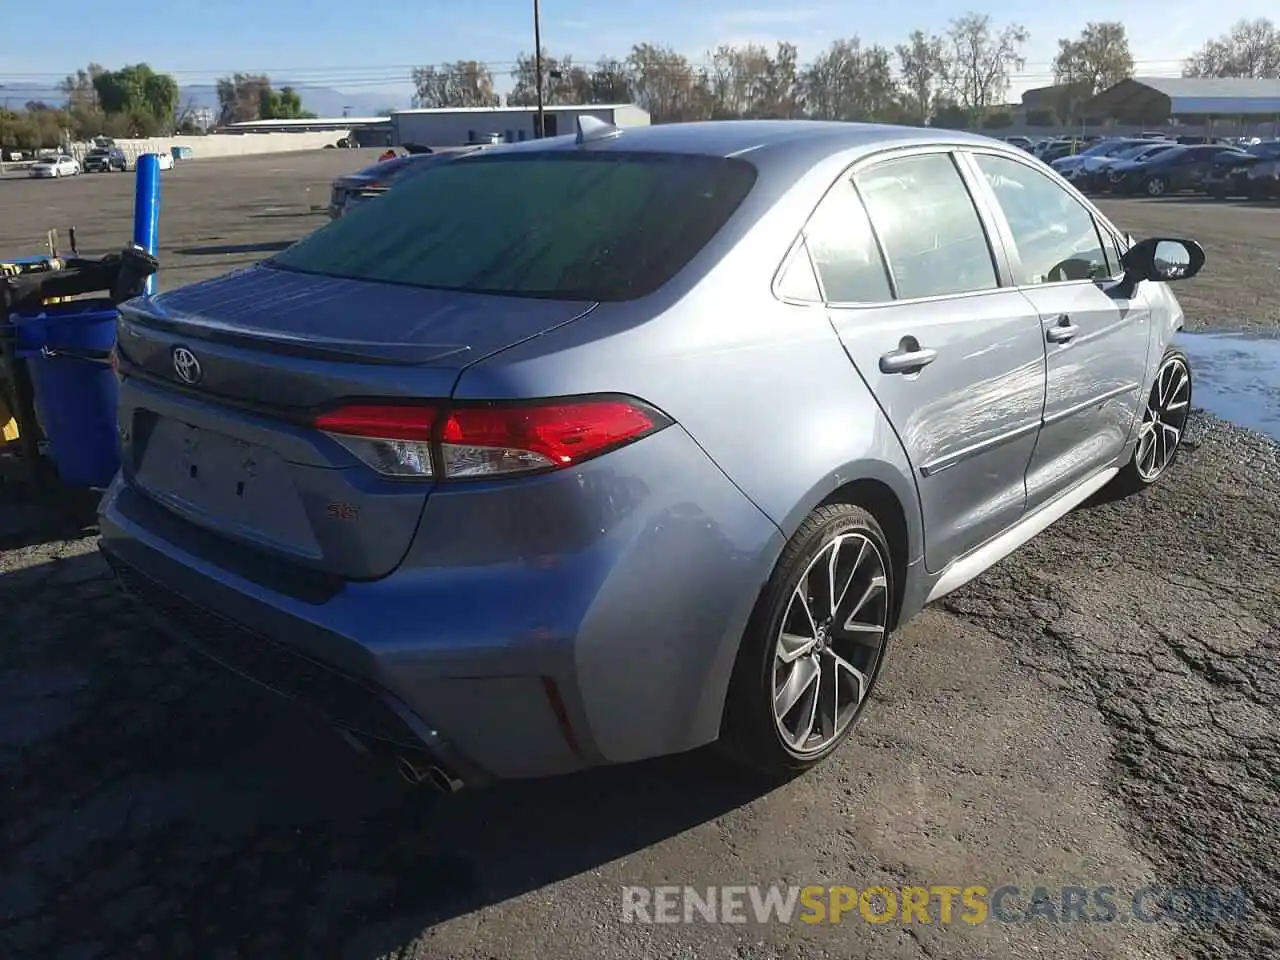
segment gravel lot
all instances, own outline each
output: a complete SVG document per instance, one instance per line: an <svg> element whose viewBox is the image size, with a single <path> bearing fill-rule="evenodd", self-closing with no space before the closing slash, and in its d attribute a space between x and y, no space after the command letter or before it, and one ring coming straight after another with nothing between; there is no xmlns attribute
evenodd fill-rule
<svg viewBox="0 0 1280 960"><path fill-rule="evenodd" d="M155 637L120 598L97 556L91 531L46 522L30 536L33 507L0 506L0 624L0 956L64 957L637 958L1127 958L1280 956L1280 679L1279 553L1280 475L1276 444L1200 415L1175 473L1147 495L1087 506L900 632L881 692L852 742L821 770L764 795L703 754L547 782L514 784L442 798L404 790L350 753L333 734ZM1115 886L1120 900L1145 884L1250 887L1254 908L1250 919L1214 925L1108 923L752 925L637 926L619 922L621 885L777 883ZM162 287L190 281L254 260L314 227L330 178L371 158L331 152L184 164L163 176ZM1132 233L1198 237L1210 256L1203 276L1178 287L1193 327L1280 327L1280 209L1171 200L1103 204ZM0 251L34 253L46 227L77 225L84 249L108 249L128 239L132 178L105 175L58 182L0 181Z"/></svg>

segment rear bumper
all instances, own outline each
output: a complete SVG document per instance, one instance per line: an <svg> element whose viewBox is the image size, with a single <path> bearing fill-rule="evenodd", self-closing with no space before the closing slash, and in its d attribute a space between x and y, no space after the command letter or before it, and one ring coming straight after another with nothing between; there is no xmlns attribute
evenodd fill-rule
<svg viewBox="0 0 1280 960"><path fill-rule="evenodd" d="M450 776L470 785L496 778L540 776L689 750L715 739L737 646L759 591L783 545L782 535L677 426L563 474L430 496L414 546L397 572L377 582L346 583L327 595L309 595L215 563L199 543L174 534L174 518L119 477L102 501L102 549L126 586L169 632L264 685L314 708L339 726L377 744L423 751Z"/></svg>

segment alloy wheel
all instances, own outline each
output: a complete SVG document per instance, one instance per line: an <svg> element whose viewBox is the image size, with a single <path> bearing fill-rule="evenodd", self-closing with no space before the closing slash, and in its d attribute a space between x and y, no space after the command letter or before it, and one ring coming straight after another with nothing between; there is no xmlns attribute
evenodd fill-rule
<svg viewBox="0 0 1280 960"><path fill-rule="evenodd" d="M1177 450L1184 433L1190 410L1190 372L1184 360L1176 355L1165 359L1157 373L1140 428L1134 462L1138 475L1144 483L1152 483L1167 469Z"/></svg>
<svg viewBox="0 0 1280 960"><path fill-rule="evenodd" d="M798 754L811 754L823 750L842 735L858 713L868 693L885 645L889 615L889 590L886 559L877 545L863 533L851 533L834 537L809 564L791 593L776 643L773 670L774 717L777 731L788 748Z"/></svg>
<svg viewBox="0 0 1280 960"><path fill-rule="evenodd" d="M1147 182L1146 191L1150 196L1161 196L1165 192L1166 186L1165 181L1159 177L1155 177Z"/></svg>

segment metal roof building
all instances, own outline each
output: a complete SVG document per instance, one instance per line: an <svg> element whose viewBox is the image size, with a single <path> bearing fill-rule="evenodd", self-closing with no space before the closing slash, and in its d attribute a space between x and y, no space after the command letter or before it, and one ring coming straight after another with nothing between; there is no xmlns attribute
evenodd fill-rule
<svg viewBox="0 0 1280 960"><path fill-rule="evenodd" d="M1257 121L1280 119L1280 80L1244 78L1189 78L1135 77L1121 82L1099 93L1082 108L1091 116L1104 117L1130 123L1161 123L1171 118L1246 118Z"/></svg>
<svg viewBox="0 0 1280 960"><path fill-rule="evenodd" d="M458 146L492 135L513 143L538 136L536 108L532 107L508 107L480 108L448 107L399 110L392 112L393 142L400 145L415 144L434 147ZM619 127L649 126L650 117L646 110L631 104L547 105L544 110L547 137L573 132L579 117L590 116Z"/></svg>

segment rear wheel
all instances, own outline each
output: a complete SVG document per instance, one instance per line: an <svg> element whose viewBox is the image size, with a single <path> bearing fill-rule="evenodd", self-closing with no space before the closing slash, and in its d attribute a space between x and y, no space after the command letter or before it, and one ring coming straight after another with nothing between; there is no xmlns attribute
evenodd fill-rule
<svg viewBox="0 0 1280 960"><path fill-rule="evenodd" d="M1143 414L1134 454L1113 482L1121 493L1138 491L1154 484L1164 476L1175 461L1183 439L1189 417L1192 392L1192 377L1189 360L1183 351L1170 347L1165 353L1158 368Z"/></svg>
<svg viewBox="0 0 1280 960"><path fill-rule="evenodd" d="M1163 196L1167 191L1168 184L1164 178L1159 176L1154 176L1147 180L1145 186L1145 190L1148 196L1156 197Z"/></svg>
<svg viewBox="0 0 1280 960"><path fill-rule="evenodd" d="M878 522L866 509L850 504L830 504L817 509L791 538L759 598L737 657L725 708L721 745L734 759L770 776L787 776L812 768L836 750L861 714L879 674L887 644L895 591L890 551Z"/></svg>

